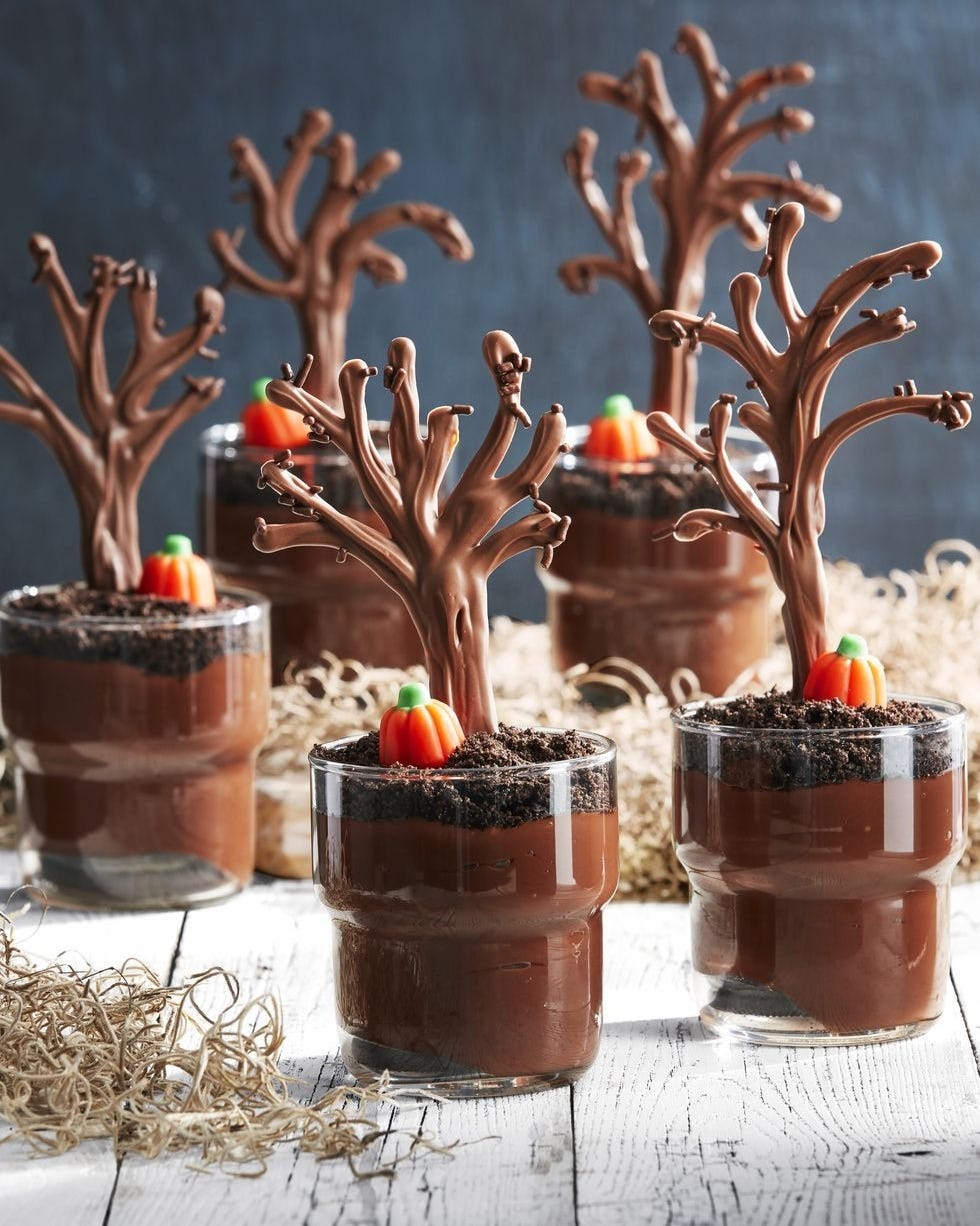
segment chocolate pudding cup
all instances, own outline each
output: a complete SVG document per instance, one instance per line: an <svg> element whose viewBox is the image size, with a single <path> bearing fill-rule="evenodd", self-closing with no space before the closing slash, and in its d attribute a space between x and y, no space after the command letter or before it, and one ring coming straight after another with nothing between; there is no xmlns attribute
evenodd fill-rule
<svg viewBox="0 0 980 1226"><path fill-rule="evenodd" d="M293 548L274 554L260 554L251 544L258 516L272 523L296 523L296 517L268 490L258 490L259 466L271 456L271 449L244 444L242 425L211 426L201 437L202 491L200 512L203 549L218 577L227 584L254 589L267 598L271 607L271 663L273 684L279 684L289 664L315 665L325 650L339 657L378 666L402 669L423 660L418 633L401 599L362 563L349 557L338 572L337 553L329 548ZM323 497L342 513L381 528L380 521L366 504L348 459L335 447L316 445L293 451L295 471L304 481L323 487ZM383 446L387 427L374 425L377 443Z"/></svg>
<svg viewBox="0 0 980 1226"><path fill-rule="evenodd" d="M602 910L617 888L618 870L615 746L603 736L579 734L594 748L590 756L518 766L430 770L353 766L330 760L330 755L349 740L319 747L311 756L315 884L332 918L335 995L343 1058L352 1074L366 1082L388 1069L394 1082L463 1098L530 1091L570 1082L592 1064L599 1044L602 1000Z"/></svg>
<svg viewBox="0 0 980 1226"><path fill-rule="evenodd" d="M545 590L554 665L560 670L613 657L629 660L647 672L661 690L667 692L677 669L693 669L704 693L720 694L768 653L772 585L766 561L742 534L713 532L692 543L675 541L669 534L674 523L687 510L703 507L728 508L711 476L682 457L661 456L628 464L582 456L588 426L568 429L569 453L562 455L541 493L558 514L572 516L567 541L555 554L550 569L536 568ZM734 468L750 483L776 479L772 455L749 431L730 430Z"/></svg>
<svg viewBox="0 0 980 1226"><path fill-rule="evenodd" d="M708 724L692 718L702 703L674 711L674 835L678 856L690 876L692 957L703 1023L718 1034L763 1045L820 1046L873 1043L912 1036L926 1029L942 1011L949 975L949 912L951 873L965 846L966 784L966 724L964 708L952 702L909 698L935 715L929 723L860 728L764 729Z"/></svg>
<svg viewBox="0 0 980 1226"><path fill-rule="evenodd" d="M218 607L210 611L155 598L106 596L106 601L129 615L85 615L39 608L45 601L102 599L104 594L69 588L25 588L0 596L0 724L15 761L20 855L25 881L57 906L134 909L182 908L215 902L240 890L250 880L254 862L254 761L266 731L268 712L268 605L250 592L220 591Z"/></svg>

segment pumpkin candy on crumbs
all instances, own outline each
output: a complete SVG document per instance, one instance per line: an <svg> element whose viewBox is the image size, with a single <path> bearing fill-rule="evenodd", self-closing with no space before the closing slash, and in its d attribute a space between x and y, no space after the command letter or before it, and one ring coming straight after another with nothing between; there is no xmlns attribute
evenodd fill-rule
<svg viewBox="0 0 980 1226"><path fill-rule="evenodd" d="M139 593L186 601L202 608L213 608L217 601L212 571L207 561L194 553L191 539L179 533L166 536L162 551L151 554L145 559L138 589Z"/></svg>
<svg viewBox="0 0 980 1226"><path fill-rule="evenodd" d="M635 410L629 396L615 393L605 400L601 414L592 420L582 454L591 459L599 459L629 463L649 459L657 455L660 449L657 440L651 435L646 426L645 416Z"/></svg>
<svg viewBox="0 0 980 1226"><path fill-rule="evenodd" d="M426 768L442 767L455 749L463 743L464 735L460 722L454 711L445 703L431 698L427 688L423 683L412 682L401 685L396 705L385 712L381 720L379 753L381 764L387 766L396 764Z"/></svg>
<svg viewBox="0 0 980 1226"><path fill-rule="evenodd" d="M252 382L249 402L240 416L244 431L244 441L247 445L277 450L304 447L308 443L307 428L303 420L294 413L275 404L267 398L266 390L271 379L261 378Z"/></svg>
<svg viewBox="0 0 980 1226"><path fill-rule="evenodd" d="M887 693L884 669L880 661L869 654L866 640L859 635L845 634L840 640L836 650L824 653L813 662L804 689L804 698L818 700L838 700L851 707L887 705Z"/></svg>

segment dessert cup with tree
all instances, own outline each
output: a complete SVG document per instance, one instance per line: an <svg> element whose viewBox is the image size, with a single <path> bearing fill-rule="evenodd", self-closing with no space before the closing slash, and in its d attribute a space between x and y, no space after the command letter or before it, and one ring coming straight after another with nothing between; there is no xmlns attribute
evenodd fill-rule
<svg viewBox="0 0 980 1226"><path fill-rule="evenodd" d="M304 349L315 356L308 389L330 405L339 405L338 374L346 356L346 332L357 283L365 275L376 285L402 283L408 274L403 260L380 242L391 232L406 227L424 232L450 260L466 261L473 255L470 240L454 214L429 203L399 201L367 212L361 204L400 168L401 157L386 148L359 164L355 139L345 131L332 132L332 117L321 108L305 111L295 132L286 139L288 154L277 177L249 138L239 137L231 142L232 177L245 185L238 199L250 206L252 235L277 274L268 276L244 255L245 228L213 231L210 244L223 271L225 286L292 306ZM264 380L256 380L240 423L216 425L202 435L202 533L206 552L226 580L258 589L271 600L273 682L280 683L289 664L315 665L322 651L374 665L402 668L421 661L418 638L401 601L356 559L338 584L332 564L318 551L299 550L260 558L249 546L255 516L281 520L289 515L255 487L257 465L284 447L292 447L296 468L308 482L323 487L326 498L350 516L377 524L345 456L336 448L307 446L302 422L267 399ZM325 182L304 226L297 217L297 199L318 161L326 167ZM384 426L375 426L378 446L385 448Z"/></svg>
<svg viewBox="0 0 980 1226"><path fill-rule="evenodd" d="M906 336L915 326L901 305L881 311L857 305L902 274L924 280L942 256L937 243L916 242L863 259L832 280L809 311L800 306L790 278L790 252L806 218L798 203L770 210L767 246L759 276L742 272L730 285L734 328L710 314L661 311L651 321L656 339L682 349L699 342L719 348L741 366L760 398L739 405L737 420L760 438L776 458L777 480L749 483L730 461L735 396L724 394L712 406L707 427L694 438L664 411L649 415L651 433L714 477L729 509L693 508L678 519L672 533L681 544L722 536L740 537L765 559L784 598L782 618L793 667L789 692L692 704L674 711L674 838L691 883L692 955L705 1023L723 1033L763 1044L822 1045L875 1042L917 1034L939 1017L949 980L949 880L965 844L965 711L953 701L924 697L886 698L883 674L854 627L837 627L837 650L819 541L825 522L824 476L836 451L859 430L896 415L910 415L955 431L969 424L969 392L920 392L911 380L825 421L824 399L838 364L855 351ZM766 335L756 315L764 278L787 333L782 350Z"/></svg>
<svg viewBox="0 0 980 1226"><path fill-rule="evenodd" d="M383 378L393 399L386 456L375 446L365 392L376 369L351 360L340 369L340 409L307 391L310 358L296 376L271 383L269 396L306 419L313 444L334 443L347 457L380 529L333 507L295 471L288 451L262 465L262 479L304 522L285 525L258 521L254 543L262 552L318 545L336 554L339 583L351 558L371 568L404 602L421 640L432 697L419 685L405 685L377 733L313 747L311 754L315 887L331 913L336 1001L344 1059L356 1075L369 1078L389 1069L394 1080L451 1095L477 1096L545 1088L577 1077L595 1058L601 1019L602 912L619 879L614 745L601 735L499 726L491 681L486 584L495 568L527 549L539 549L547 566L569 527L540 497L540 486L564 448L565 420L558 404L539 419L526 457L507 473L500 472L517 431L532 424L520 398L530 361L506 332L491 332L484 340L484 355L497 387L498 408L482 444L452 489L440 493L466 405L444 405L430 411L421 430L414 345L404 337L391 342ZM500 526L508 512L529 497L532 511Z"/></svg>
<svg viewBox="0 0 980 1226"><path fill-rule="evenodd" d="M215 357L207 345L222 326L223 298L211 287L197 292L192 323L169 334L158 316L156 276L136 263L94 255L87 294L77 296L50 239L36 234L29 242L38 280L48 293L75 376L78 417L65 412L12 353L0 347L0 375L17 397L0 401L0 420L31 430L47 445L74 491L80 521L84 583L11 591L0 597L0 724L15 761L20 853L25 880L54 904L134 908L179 907L214 901L240 889L250 879L254 858L254 760L266 729L268 697L268 616L265 601L246 592L214 591L206 565L185 537L171 536L159 555L141 562L137 501L148 468L175 429L218 398L222 380L185 374L183 392L169 404L153 405L158 389L196 357ZM115 379L109 372L104 333L113 303L123 291L128 297L134 337L129 357Z"/></svg>
<svg viewBox="0 0 980 1226"><path fill-rule="evenodd" d="M764 562L742 536L710 536L686 550L661 532L686 509L703 505L725 506L722 495L679 447L597 450L589 447L603 421L570 430L571 449L559 462L545 492L554 505L574 518L572 536L551 570L539 572L546 590L555 664L560 668L616 656L640 665L666 693L677 669L693 669L706 693L720 694L767 653L772 592ZM566 169L609 251L573 257L560 266L560 278L571 292L589 294L605 279L624 288L647 320L661 310L700 311L710 250L718 234L733 227L749 248L762 248L766 230L755 206L759 201L794 200L825 220L837 217L841 202L827 190L804 181L794 162L785 176L742 169L739 162L766 136L782 139L811 129L814 118L805 110L783 104L770 114L746 121L744 113L776 89L806 85L814 78L810 66L799 62L753 71L733 82L719 62L708 34L695 25L682 26L674 48L691 59L705 100L697 131L689 129L672 104L659 56L644 50L624 78L589 72L578 83L584 98L614 106L636 119L638 139L651 138L661 163L654 171L650 154L639 146L617 158L615 192L610 200L595 175L598 135L584 127L566 156ZM632 397L642 406L670 414L684 433L693 434L698 355L696 343L677 347L654 335L650 389ZM646 184L659 211L664 232L659 277L651 269L647 243L636 211L635 192ZM733 464L749 480L771 473L772 457L765 443L746 432L733 433ZM618 395L603 416L624 410Z"/></svg>

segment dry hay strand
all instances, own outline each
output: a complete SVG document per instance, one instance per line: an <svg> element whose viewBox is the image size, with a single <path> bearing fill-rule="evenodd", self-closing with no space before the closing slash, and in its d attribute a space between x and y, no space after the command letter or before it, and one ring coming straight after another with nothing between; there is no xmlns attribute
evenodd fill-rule
<svg viewBox="0 0 980 1226"><path fill-rule="evenodd" d="M267 993L244 1001L236 976L217 966L170 987L141 962L131 958L117 968L77 967L63 955L51 961L31 957L17 943L12 921L4 914L0 918L0 1114L12 1127L4 1141L19 1138L40 1155L61 1155L88 1138L111 1138L117 1157L130 1153L151 1159L166 1153L196 1151L195 1166L246 1176L262 1175L275 1147L288 1143L321 1159L346 1158L357 1176L388 1174L419 1145L439 1149L427 1135L412 1132L410 1145L391 1163L362 1173L352 1161L386 1131L360 1113L367 1104L394 1103L398 1097L384 1078L369 1087L336 1086L307 1104L290 1094L296 1081L282 1072L278 1063L284 1037L279 1001Z"/></svg>
<svg viewBox="0 0 980 1226"><path fill-rule="evenodd" d="M626 660L610 659L560 675L551 670L547 627L497 618L493 623L494 669L500 719L508 723L574 727L606 734L618 743L621 826L621 896L637 899L678 899L686 897L686 877L671 847L671 730L668 710L676 703L701 696L696 674L683 669L673 676L670 696L663 695L648 676ZM887 664L891 690L954 698L966 705L973 720L980 719L980 550L965 541L949 540L936 543L926 556L922 571L893 571L886 577L868 577L853 563L840 562L827 566L835 633L858 629ZM296 672L273 691L272 732L260 755L259 775L296 778L298 795L305 796L306 757L312 744L375 728L405 675L401 671L372 668L325 653L319 667ZM770 656L734 682L730 693L787 685L790 664L775 618L777 645ZM974 739L971 756L970 813L971 846L961 864L960 877L980 875L980 744ZM308 822L305 805L297 808L296 821ZM419 667L407 675L424 680Z"/></svg>

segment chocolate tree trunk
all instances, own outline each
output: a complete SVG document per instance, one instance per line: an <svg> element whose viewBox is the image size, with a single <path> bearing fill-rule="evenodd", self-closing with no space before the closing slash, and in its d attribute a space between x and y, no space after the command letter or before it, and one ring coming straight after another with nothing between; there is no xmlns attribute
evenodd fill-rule
<svg viewBox="0 0 980 1226"><path fill-rule="evenodd" d="M132 591L138 586L142 571L137 510L137 488L126 482L111 483L100 490L99 497L80 506L84 573L88 586L99 590L123 592Z"/></svg>
<svg viewBox="0 0 980 1226"><path fill-rule="evenodd" d="M687 346L675 347L671 342L653 338L653 371L650 398L650 411L663 411L675 418L684 429L689 429L694 420L697 379L697 357Z"/></svg>
<svg viewBox="0 0 980 1226"><path fill-rule="evenodd" d="M489 629L485 582L461 566L451 566L423 587L423 607L416 621L422 637L432 697L447 703L456 712L467 735L476 731L497 732L498 724L495 703L490 680L489 655Z"/></svg>
<svg viewBox="0 0 980 1226"><path fill-rule="evenodd" d="M307 390L329 405L336 406L340 404L340 393L337 378L340 366L344 361L346 342L346 324L350 301L338 302L339 296L334 288L324 291L324 302L304 298L297 306L305 351L314 355L315 361L306 383Z"/></svg>
<svg viewBox="0 0 980 1226"><path fill-rule="evenodd" d="M689 344L674 345L671 340L653 337L653 370L651 396L651 411L664 411L674 418L684 430L690 431L695 421L695 400L698 376L696 347ZM672 234L664 256L662 271L662 283L665 288L665 302L670 309L696 314L700 311L704 296L705 260L699 255L704 246L695 236L685 232Z"/></svg>
<svg viewBox="0 0 980 1226"><path fill-rule="evenodd" d="M811 524L799 526L795 525L783 533L778 543L778 583L784 595L782 616L793 668L793 697L802 698L805 683L813 662L827 650L827 596L824 566L819 547L819 537Z"/></svg>

